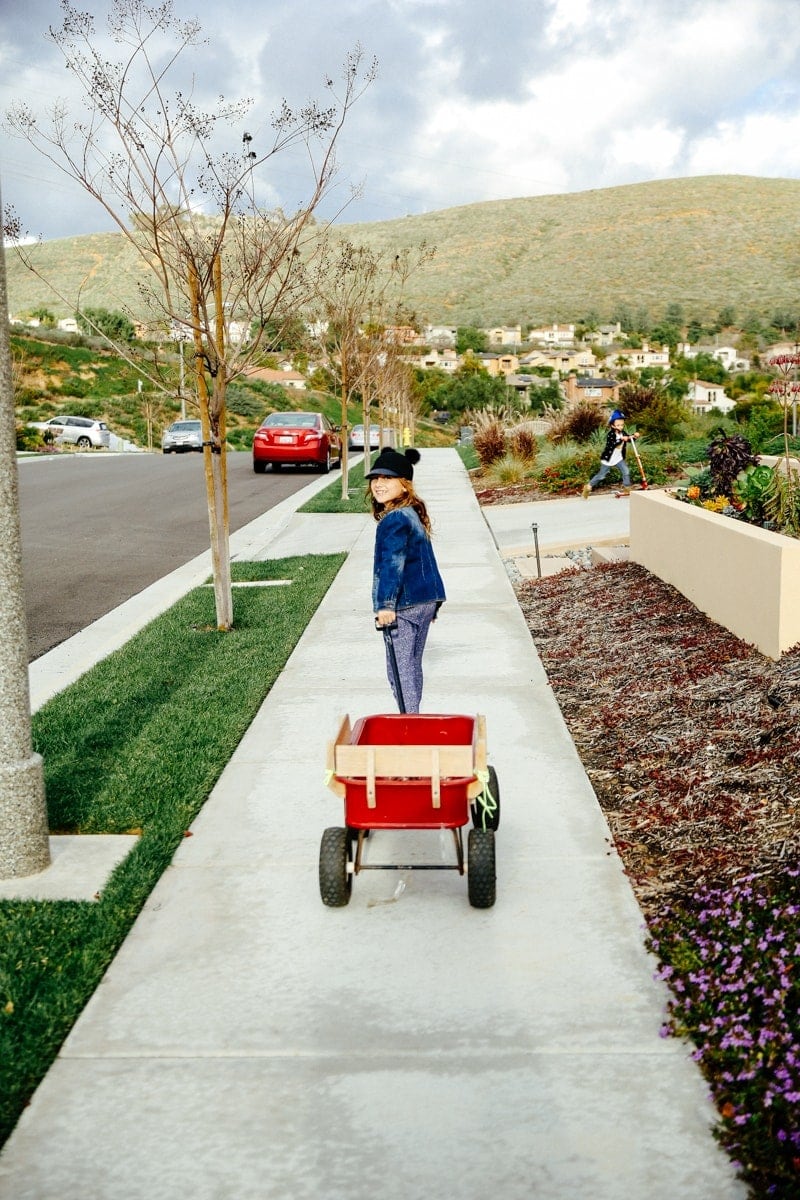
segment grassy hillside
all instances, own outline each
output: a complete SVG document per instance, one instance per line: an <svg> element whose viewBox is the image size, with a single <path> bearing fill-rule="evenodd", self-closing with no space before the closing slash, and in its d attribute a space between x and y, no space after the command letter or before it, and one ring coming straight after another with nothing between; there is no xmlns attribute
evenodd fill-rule
<svg viewBox="0 0 800 1200"><path fill-rule="evenodd" d="M410 282L407 298L421 320L436 323L485 325L577 319L593 309L605 320L621 302L660 318L669 302L682 303L687 318L710 319L725 305L733 305L741 316L752 312L769 318L776 309L795 308L798 296L800 181L739 176L716 176L662 181L577 193L480 203L384 222L341 226L341 233L357 242L391 250L425 241L437 248L434 260ZM121 234L99 234L44 243L34 251L39 269L69 297L82 293L83 305L128 310L143 317L137 284L144 270ZM72 313L9 252L7 269L10 308L16 314L44 304L60 317Z"/></svg>

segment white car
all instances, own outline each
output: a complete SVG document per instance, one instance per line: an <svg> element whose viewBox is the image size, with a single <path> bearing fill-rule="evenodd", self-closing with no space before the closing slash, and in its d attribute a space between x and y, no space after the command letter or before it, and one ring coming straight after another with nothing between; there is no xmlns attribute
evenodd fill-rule
<svg viewBox="0 0 800 1200"><path fill-rule="evenodd" d="M43 440L63 444L74 444L80 449L108 447L110 443L110 431L105 422L81 416L60 415L45 422L35 422L30 425L42 431Z"/></svg>
<svg viewBox="0 0 800 1200"><path fill-rule="evenodd" d="M162 435L162 453L167 454L173 452L178 453L192 451L202 452L202 427L200 419L185 419L176 421L165 430Z"/></svg>
<svg viewBox="0 0 800 1200"><path fill-rule="evenodd" d="M350 428L348 440L348 448L352 450L365 450L364 424L356 424ZM380 445L380 428L376 425L370 425L369 439L370 443L370 449L377 449ZM393 430L387 428L383 429L383 446L394 446L394 435Z"/></svg>

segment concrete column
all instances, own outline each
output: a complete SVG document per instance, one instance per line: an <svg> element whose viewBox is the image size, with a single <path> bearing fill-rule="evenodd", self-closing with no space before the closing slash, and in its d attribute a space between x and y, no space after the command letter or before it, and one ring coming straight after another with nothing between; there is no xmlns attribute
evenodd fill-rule
<svg viewBox="0 0 800 1200"><path fill-rule="evenodd" d="M11 366L4 246L0 230L0 880L35 874L49 866L50 860L42 758L32 750L27 633L23 593L14 399Z"/></svg>

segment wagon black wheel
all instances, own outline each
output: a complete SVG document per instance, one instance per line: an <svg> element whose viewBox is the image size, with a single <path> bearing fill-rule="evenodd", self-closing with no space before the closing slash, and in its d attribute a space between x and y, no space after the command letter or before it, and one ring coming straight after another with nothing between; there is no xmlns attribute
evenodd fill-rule
<svg viewBox="0 0 800 1200"><path fill-rule="evenodd" d="M467 875L469 903L476 908L488 908L494 905L496 896L495 840L493 830L471 829L468 836Z"/></svg>
<svg viewBox="0 0 800 1200"><path fill-rule="evenodd" d="M321 842L319 861L319 882L321 897L324 904L333 907L346 906L350 899L352 887L352 875L348 869L350 860L351 836L349 829L331 826L324 831Z"/></svg>
<svg viewBox="0 0 800 1200"><path fill-rule="evenodd" d="M486 811L477 796L471 803L470 809L473 824L476 829L498 830L500 821L500 801L499 784L496 771L493 766L488 766L488 785L489 791L495 802L495 808Z"/></svg>
<svg viewBox="0 0 800 1200"><path fill-rule="evenodd" d="M86 436L82 436L77 439L76 445L80 449L90 449L92 444L90 439Z"/></svg>

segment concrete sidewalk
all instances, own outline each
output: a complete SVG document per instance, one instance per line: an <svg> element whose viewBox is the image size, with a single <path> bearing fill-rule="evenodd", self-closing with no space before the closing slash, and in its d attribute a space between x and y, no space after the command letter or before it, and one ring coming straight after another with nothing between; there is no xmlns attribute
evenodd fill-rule
<svg viewBox="0 0 800 1200"><path fill-rule="evenodd" d="M612 847L606 824L554 700L490 531L454 450L425 451L415 477L434 518L435 545L449 596L426 650L425 711L484 713L502 797L497 903L490 911L469 908L465 880L454 872L369 872L356 878L349 907L329 910L319 900L316 859L323 828L342 823L341 802L323 785L324 752L341 716L391 711L379 639L372 629L369 602L374 525L369 518L295 515L271 532L258 557L347 548L347 561L206 804L0 1156L1 1200L479 1200L738 1200L747 1194L709 1132L715 1114L687 1047L659 1035L667 994L643 948L642 917ZM383 862L439 853L439 834L377 831L368 850Z"/></svg>

